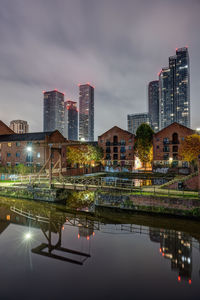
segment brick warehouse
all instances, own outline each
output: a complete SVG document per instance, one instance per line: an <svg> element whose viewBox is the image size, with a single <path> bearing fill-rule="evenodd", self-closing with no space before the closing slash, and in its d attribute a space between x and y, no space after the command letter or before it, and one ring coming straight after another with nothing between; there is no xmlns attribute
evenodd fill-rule
<svg viewBox="0 0 200 300"><path fill-rule="evenodd" d="M43 166L48 158L49 156L50 147L59 149L57 151L53 151L52 156L52 164L54 165L58 160L61 156L62 169L66 167L66 146L62 145L61 147L61 143L66 143L66 140L58 130L50 132L45 132L22 134L8 134L0 135L0 162L2 166L15 166L19 164L23 164L29 166Z"/></svg>
<svg viewBox="0 0 200 300"><path fill-rule="evenodd" d="M191 129L175 122L158 132L158 133L154 134L153 141L153 156L154 166L161 166L184 167L188 167L188 163L184 161L182 161L182 159L178 152L179 151L180 143L189 135L190 135L194 134L194 130Z"/></svg>
<svg viewBox="0 0 200 300"><path fill-rule="evenodd" d="M121 167L125 166L132 170L132 169L134 165L134 149L133 151L134 143L134 135L131 133L116 126L115 126L110 129L98 137L98 146L102 148L103 150L104 157L103 158L103 164L104 166L108 165L113 166L121 166Z"/></svg>

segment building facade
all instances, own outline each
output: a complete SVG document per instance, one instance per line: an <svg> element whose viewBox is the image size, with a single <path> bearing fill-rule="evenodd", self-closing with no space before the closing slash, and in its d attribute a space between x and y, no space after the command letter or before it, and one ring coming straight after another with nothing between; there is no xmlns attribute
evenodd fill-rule
<svg viewBox="0 0 200 300"><path fill-rule="evenodd" d="M56 90L45 92L44 92L43 113L43 131L46 132L57 130L62 134L64 134L64 94Z"/></svg>
<svg viewBox="0 0 200 300"><path fill-rule="evenodd" d="M190 127L190 82L189 59L189 55L187 46L182 48L176 48L176 55L169 57L169 67L163 68L159 74L159 128L160 130L168 126L174 122L181 124L187 127Z"/></svg>
<svg viewBox="0 0 200 300"><path fill-rule="evenodd" d="M87 84L79 85L79 140L86 141L94 141L94 87L92 87L88 82Z"/></svg>
<svg viewBox="0 0 200 300"><path fill-rule="evenodd" d="M194 131L189 128L182 125L178 123L174 122L174 123L163 129L155 134L154 133L153 140L153 160L154 166L158 166L177 167L188 167L188 163L182 160L181 156L179 154L179 149L181 142L182 141L189 135L195 134L194 133Z"/></svg>
<svg viewBox="0 0 200 300"><path fill-rule="evenodd" d="M149 114L147 113L139 113L135 114L131 114L127 116L128 130L130 133L135 134L136 134L137 129L141 124L145 123L150 125L150 121Z"/></svg>
<svg viewBox="0 0 200 300"><path fill-rule="evenodd" d="M131 133L116 126L114 126L114 127L107 131L105 133L98 137L98 146L102 148L104 157L103 158L103 165L106 166L119 166L123 167L124 166L129 167L132 171L132 169L134 165L134 135Z"/></svg>
<svg viewBox="0 0 200 300"><path fill-rule="evenodd" d="M78 140L78 115L77 102L72 101L70 100L66 100L64 104L65 109L64 114L64 121L65 125L64 130L64 136L69 140Z"/></svg>
<svg viewBox="0 0 200 300"><path fill-rule="evenodd" d="M59 131L55 131L51 132L43 132L23 134L12 134L0 135L0 166L10 166L14 167L20 164L23 164L27 166L33 166L40 167L44 165L49 157L50 146L53 152L52 159L52 166L61 158L62 168L66 168L66 146L61 144L66 142L66 140ZM58 149L58 151L53 151L53 149Z"/></svg>
<svg viewBox="0 0 200 300"><path fill-rule="evenodd" d="M29 131L29 126L27 122L28 121L20 120L14 120L10 122L10 127L15 133L19 134L28 133Z"/></svg>
<svg viewBox="0 0 200 300"><path fill-rule="evenodd" d="M157 80L153 81L151 81L148 86L148 109L150 121L151 128L156 132L159 130L159 81Z"/></svg>

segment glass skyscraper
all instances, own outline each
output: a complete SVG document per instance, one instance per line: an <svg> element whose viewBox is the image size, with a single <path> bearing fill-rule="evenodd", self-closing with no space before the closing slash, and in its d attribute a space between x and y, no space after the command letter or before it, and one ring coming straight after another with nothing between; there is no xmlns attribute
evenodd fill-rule
<svg viewBox="0 0 200 300"><path fill-rule="evenodd" d="M150 123L149 114L147 113L138 113L134 114L129 114L127 117L128 127L128 131L131 133L136 134L136 132L138 128L141 124L146 123L149 125L150 125Z"/></svg>
<svg viewBox="0 0 200 300"><path fill-rule="evenodd" d="M150 122L151 127L156 133L159 129L159 81L157 80L153 81L151 81L148 86L148 106Z"/></svg>
<svg viewBox="0 0 200 300"><path fill-rule="evenodd" d="M88 83L86 84L79 85L79 140L92 141L94 141L94 87L93 87Z"/></svg>
<svg viewBox="0 0 200 300"><path fill-rule="evenodd" d="M189 60L188 47L184 47L182 48L176 49L176 55L169 57L169 67L163 68L159 74L159 129L162 129L174 122L179 123L187 127L190 127L190 81Z"/></svg>
<svg viewBox="0 0 200 300"><path fill-rule="evenodd" d="M77 102L71 101L72 100L68 100L64 103L65 108L64 115L65 126L64 131L64 135L67 139L72 140L78 140L78 117Z"/></svg>
<svg viewBox="0 0 200 300"><path fill-rule="evenodd" d="M64 94L56 90L51 91L43 92L44 93L43 114L43 131L45 132L50 131L59 130L61 134L64 134Z"/></svg>

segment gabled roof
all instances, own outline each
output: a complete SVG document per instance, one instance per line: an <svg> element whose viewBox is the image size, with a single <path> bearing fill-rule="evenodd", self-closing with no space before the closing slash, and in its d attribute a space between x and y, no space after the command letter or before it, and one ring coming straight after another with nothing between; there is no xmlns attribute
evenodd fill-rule
<svg viewBox="0 0 200 300"><path fill-rule="evenodd" d="M10 128L3 122L0 120L0 135L2 134L6 135L4 134L14 134L14 131Z"/></svg>
<svg viewBox="0 0 200 300"><path fill-rule="evenodd" d="M30 133L20 134L16 134L0 135L0 142L4 142L21 141L32 141L41 140L45 140L46 136L50 136L56 131L51 131L49 132L42 132Z"/></svg>
<svg viewBox="0 0 200 300"><path fill-rule="evenodd" d="M99 138L105 134L106 134L112 131L119 130L126 133L130 135L135 135L130 132L120 128L117 126L113 126L113 127L99 136L97 137Z"/></svg>
<svg viewBox="0 0 200 300"><path fill-rule="evenodd" d="M194 130L183 125L176 122L173 122L173 123L164 128L153 135L155 136L159 134L170 127L175 126L173 125L178 125L178 126L188 130L192 132L190 133L194 132Z"/></svg>

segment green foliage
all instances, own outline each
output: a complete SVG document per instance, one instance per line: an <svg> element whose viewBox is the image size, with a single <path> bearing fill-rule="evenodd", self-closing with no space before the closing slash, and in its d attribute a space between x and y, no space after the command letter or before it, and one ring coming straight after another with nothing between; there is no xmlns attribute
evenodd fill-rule
<svg viewBox="0 0 200 300"><path fill-rule="evenodd" d="M67 159L68 163L73 164L90 165L94 163L99 163L103 157L103 152L101 148L97 146L97 147L90 145L85 144L83 145L80 144L80 146L68 146L67 149Z"/></svg>
<svg viewBox="0 0 200 300"><path fill-rule="evenodd" d="M136 136L135 138L136 140L134 148L135 150L136 155L140 160L144 164L152 162L153 156L153 135L154 133L150 126L148 124L142 123L138 128L136 132Z"/></svg>
<svg viewBox="0 0 200 300"><path fill-rule="evenodd" d="M29 174L34 172L34 167L32 166L25 166L24 164L20 164L16 166L0 166L0 173L11 174L18 174L22 175Z"/></svg>

